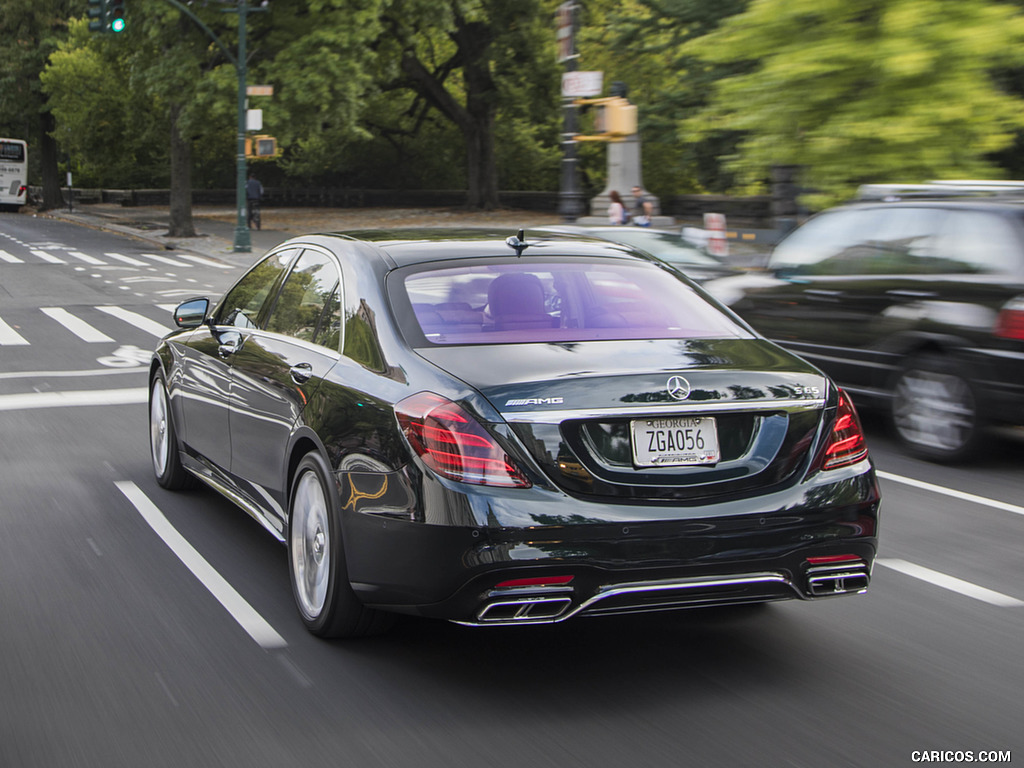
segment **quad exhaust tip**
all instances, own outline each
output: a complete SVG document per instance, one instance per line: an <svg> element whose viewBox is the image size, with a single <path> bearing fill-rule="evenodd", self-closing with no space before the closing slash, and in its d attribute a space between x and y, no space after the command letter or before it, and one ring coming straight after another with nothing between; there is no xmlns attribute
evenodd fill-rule
<svg viewBox="0 0 1024 768"><path fill-rule="evenodd" d="M868 565L857 555L837 555L835 556L813 557L806 559L810 566L807 571L808 593L814 597L822 597L865 592L870 582L870 571Z"/></svg>

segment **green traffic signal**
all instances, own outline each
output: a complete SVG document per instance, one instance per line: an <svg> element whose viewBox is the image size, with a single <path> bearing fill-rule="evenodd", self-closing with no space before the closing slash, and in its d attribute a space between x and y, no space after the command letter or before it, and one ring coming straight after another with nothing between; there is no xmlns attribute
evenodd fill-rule
<svg viewBox="0 0 1024 768"><path fill-rule="evenodd" d="M116 33L122 32L126 28L125 13L125 0L106 0L108 4L108 19L109 29Z"/></svg>

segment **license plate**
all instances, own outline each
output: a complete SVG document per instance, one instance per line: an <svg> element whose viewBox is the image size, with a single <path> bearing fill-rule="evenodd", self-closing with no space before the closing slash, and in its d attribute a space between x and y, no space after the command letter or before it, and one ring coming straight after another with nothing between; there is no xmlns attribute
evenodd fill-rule
<svg viewBox="0 0 1024 768"><path fill-rule="evenodd" d="M679 466L713 464L721 460L715 417L679 417L675 418L663 418L639 419L631 421L631 433L634 465L639 466Z"/></svg>

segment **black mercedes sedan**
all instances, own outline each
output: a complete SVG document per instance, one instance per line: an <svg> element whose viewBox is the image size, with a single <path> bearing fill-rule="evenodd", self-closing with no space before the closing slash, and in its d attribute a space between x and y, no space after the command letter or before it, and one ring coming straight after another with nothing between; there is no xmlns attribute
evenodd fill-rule
<svg viewBox="0 0 1024 768"><path fill-rule="evenodd" d="M150 371L150 436L156 480L167 489L183 489L197 479L228 497L287 546L292 587L301 620L318 636L357 636L383 631L402 612L478 626L553 623L575 617L857 594L867 588L876 551L879 490L857 416L848 398L821 371L764 339L673 269L621 245L554 234L535 238L468 231L409 230L310 235L286 241L249 269L215 306L205 298L186 301L174 313L179 329L159 342Z"/></svg>

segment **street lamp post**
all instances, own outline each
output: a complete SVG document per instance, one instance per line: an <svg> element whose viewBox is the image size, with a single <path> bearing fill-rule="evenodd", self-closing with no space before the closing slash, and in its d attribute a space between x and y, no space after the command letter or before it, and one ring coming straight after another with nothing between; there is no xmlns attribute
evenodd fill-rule
<svg viewBox="0 0 1024 768"><path fill-rule="evenodd" d="M238 54L236 62L236 68L238 80L237 149L237 171L236 198L237 216L233 252L251 252L251 238L248 226L246 190L246 162L245 143L246 121L246 39L247 17L249 9L247 0L238 0L239 30Z"/></svg>

